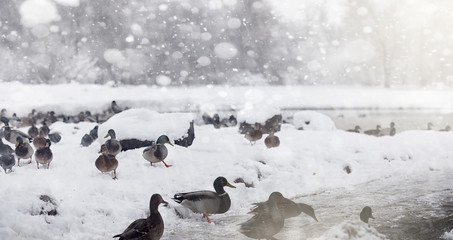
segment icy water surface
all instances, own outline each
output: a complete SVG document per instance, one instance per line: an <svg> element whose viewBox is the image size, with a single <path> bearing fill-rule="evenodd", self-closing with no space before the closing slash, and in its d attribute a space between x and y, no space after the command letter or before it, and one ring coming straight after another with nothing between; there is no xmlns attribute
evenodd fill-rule
<svg viewBox="0 0 453 240"><path fill-rule="evenodd" d="M442 234L453 229L453 192L452 188L453 178L453 172L446 172L436 170L409 176L392 176L347 188L332 189L305 196L301 196L293 200L297 202L302 202L312 205L320 222L316 222L308 216L304 215L286 220L284 229L274 237L283 240L292 240L317 238L333 227L348 219L357 217L362 208L367 205L372 207L376 220L370 219L370 225L390 239L421 239L439 239ZM223 217L219 215L214 217L219 221L218 225L210 225L196 220L191 222L186 219L182 220L180 225L171 232L165 232L163 239L250 239L237 232L238 224L248 219L250 215Z"/></svg>

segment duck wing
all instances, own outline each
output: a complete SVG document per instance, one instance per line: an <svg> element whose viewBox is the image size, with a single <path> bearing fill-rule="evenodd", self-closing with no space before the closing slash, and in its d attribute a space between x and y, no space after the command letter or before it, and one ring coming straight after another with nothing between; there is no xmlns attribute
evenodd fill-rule
<svg viewBox="0 0 453 240"><path fill-rule="evenodd" d="M194 191L196 192L179 193L175 194L173 200L178 203L190 209L194 212L201 213L216 213L222 204L222 200L220 196L216 192L210 191Z"/></svg>
<svg viewBox="0 0 453 240"><path fill-rule="evenodd" d="M113 236L113 238L117 237L121 237L119 238L120 240L127 239L137 239L147 234L149 230L149 228L146 219L138 219L133 222L125 229L123 233Z"/></svg>

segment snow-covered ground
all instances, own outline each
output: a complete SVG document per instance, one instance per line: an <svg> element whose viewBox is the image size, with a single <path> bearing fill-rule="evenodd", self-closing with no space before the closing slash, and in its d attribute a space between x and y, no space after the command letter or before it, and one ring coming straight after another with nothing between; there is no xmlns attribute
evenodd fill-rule
<svg viewBox="0 0 453 240"><path fill-rule="evenodd" d="M161 163L150 165L142 156L143 148L119 153L118 180L112 180L111 174L101 174L94 165L102 140L94 142L91 146L84 148L79 146L81 137L94 127L95 123L66 124L59 122L50 126L51 130L60 132L62 136L61 142L51 145L55 157L49 169L37 169L35 163L16 166L11 174L0 173L0 239L109 239L114 235L123 231L130 222L147 215L149 199L153 193L160 193L170 204L169 208L160 207L166 226L163 239L193 239L189 236L179 237L178 231L190 227L196 231L205 233L205 239L248 239L237 232L239 220L246 220L251 203L265 200L272 191L280 191L285 196L293 199L304 195L306 202L316 207L316 202L311 202L308 194L343 187L352 187L358 184L395 175L408 175L422 172L453 170L451 145L453 138L452 132L423 131L417 130L400 132L394 137L374 137L337 130L323 131L301 131L291 124L283 124L281 131L276 133L281 142L280 147L267 150L262 139L252 146L238 131L238 127L215 129L211 126L195 126L195 141L189 148L168 146L169 152L166 162L174 166L168 169ZM155 139L161 134L176 135L188 126L181 126L181 119L189 120L196 117L191 113L167 113L162 115L144 110L144 108L160 111L208 110L213 111L225 107L243 109L250 113L255 107L259 113L262 102L266 103L266 109L300 106L397 107L408 107L451 108L453 104L451 91L437 90L425 91L354 89L338 88L326 89L315 87L203 88L189 89L151 88L145 86L117 88L76 84L49 86L37 85L33 86L14 83L0 83L0 97L1 107L21 115L28 113L33 108L44 111L52 110L56 112L73 113L88 109L94 112L106 109L113 99L135 109L128 110L100 126L100 132L114 126L118 136L142 136L148 132L150 139ZM173 208L181 208L171 200L175 193L196 190L213 190L212 181L219 176L224 176L238 188L226 189L232 200L232 207L227 213L211 216L219 225L209 225L196 214L189 214L183 219L178 217ZM42 204L38 197L43 194L51 196L57 200L57 216L38 215ZM335 226L319 238L326 239L340 229ZM371 230L363 230L360 225L356 230L376 235L371 221ZM254 186L249 188L241 183L233 183L239 178ZM321 216L327 209L314 208ZM365 205L379 205L380 198L376 200ZM344 169L348 165L352 172L348 175ZM244 114L245 119L254 114ZM369 97L374 94L378 99Z"/></svg>

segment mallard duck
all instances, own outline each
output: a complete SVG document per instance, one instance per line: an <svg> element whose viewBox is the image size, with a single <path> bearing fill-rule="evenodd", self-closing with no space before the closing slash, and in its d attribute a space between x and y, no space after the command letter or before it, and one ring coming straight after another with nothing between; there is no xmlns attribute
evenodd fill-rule
<svg viewBox="0 0 453 240"><path fill-rule="evenodd" d="M168 156L168 151L165 145L167 143L173 146L174 146L170 141L170 139L165 135L161 135L157 140L155 144L144 149L142 154L144 159L150 162L150 164L159 162L163 162L164 164L167 168L172 166L165 163L164 159Z"/></svg>
<svg viewBox="0 0 453 240"><path fill-rule="evenodd" d="M5 145L0 136L0 165L4 170L6 174L8 169L11 173L12 172L12 168L15 164L14 150L8 145Z"/></svg>
<svg viewBox="0 0 453 240"><path fill-rule="evenodd" d="M270 193L269 199L265 202L261 203L262 210L247 221L239 225L242 227L240 227L239 232L251 238L258 239L276 239L272 237L279 232L283 228L284 224L284 217L278 207L278 201L282 198L281 193L277 192Z"/></svg>
<svg viewBox="0 0 453 240"><path fill-rule="evenodd" d="M101 147L101 155L96 159L95 164L98 170L102 172L102 173L109 172L113 171L114 175L113 179L117 179L116 172L116 170L118 166L118 161L114 155L108 154L108 152L106 146L107 145L103 145L103 147Z"/></svg>
<svg viewBox="0 0 453 240"><path fill-rule="evenodd" d="M16 139L16 144L15 153L18 158L18 166L20 166L20 160L21 158L24 159L30 158L29 164L30 163L32 162L32 158L34 151L33 149L28 142L24 142L23 138L19 136Z"/></svg>
<svg viewBox="0 0 453 240"><path fill-rule="evenodd" d="M39 149L45 147L46 141L45 135L43 131L41 130L39 130L39 134L38 137L34 138L32 144L33 142L33 144L35 148L35 149Z"/></svg>
<svg viewBox="0 0 453 240"><path fill-rule="evenodd" d="M178 203L196 213L202 213L204 219L205 217L210 224L212 222L207 214L219 214L224 213L229 210L231 203L230 197L226 191L225 193L224 187L227 186L232 188L236 188L231 184L223 177L219 177L215 179L213 186L214 185L215 192L207 190L197 191L193 192L179 193L175 194L173 200Z"/></svg>
<svg viewBox="0 0 453 240"><path fill-rule="evenodd" d="M34 121L32 121L32 125L31 126L28 130L28 134L31 138L35 139L34 138L38 137L39 133L39 131L37 127L35 125Z"/></svg>
<svg viewBox="0 0 453 240"><path fill-rule="evenodd" d="M281 193L277 192L275 192L277 203L277 205L282 214L285 219L294 217L299 216L302 212L308 215L314 219L316 221L318 221L315 215L314 208L309 205L302 203L296 203L287 198L284 197ZM252 209L250 213L257 214L263 211L264 209L263 204L267 202L262 202L260 203L254 203L255 207Z"/></svg>
<svg viewBox="0 0 453 240"><path fill-rule="evenodd" d="M280 145L280 141L278 137L274 135L274 134L273 130L265 139L265 144L267 148L271 148L278 147Z"/></svg>
<svg viewBox="0 0 453 240"><path fill-rule="evenodd" d="M116 138L116 134L114 130L113 129L109 129L107 135L103 138L106 138L110 136L111 138L104 143L105 144L109 154L116 156L121 150L122 148L120 143Z"/></svg>
<svg viewBox="0 0 453 240"><path fill-rule="evenodd" d="M5 125L3 133L4 134L4 138L9 142L13 144L15 144L18 136L19 136L23 139L28 139L30 142L32 138L28 135L18 130L12 130L9 125L9 120L5 117L1 117L1 123L2 121Z"/></svg>
<svg viewBox="0 0 453 240"><path fill-rule="evenodd" d="M49 123L54 123L58 121L57 116L56 118L55 113L54 111L50 111L46 114L48 115L44 118L47 120L51 122Z"/></svg>
<svg viewBox="0 0 453 240"><path fill-rule="evenodd" d="M347 130L347 132L351 132L360 133L361 129L360 126L357 125L353 128L355 129L351 129Z"/></svg>
<svg viewBox="0 0 453 240"><path fill-rule="evenodd" d="M365 134L375 136L379 136L381 131L381 127L382 126L378 125L377 124L376 129L372 129L370 130L364 131Z"/></svg>
<svg viewBox="0 0 453 240"><path fill-rule="evenodd" d="M260 129L260 125L259 123L255 123L253 127L253 129L249 129L245 134L245 138L250 141L251 145L254 145L256 141L262 138L262 133Z"/></svg>
<svg viewBox="0 0 453 240"><path fill-rule="evenodd" d="M53 158L53 156L52 152L50 148L51 144L51 141L48 139L46 139L46 143L44 147L37 149L35 153L35 159L37 163L37 167L39 170L39 164L47 164L47 167L48 169Z"/></svg>
<svg viewBox="0 0 453 240"><path fill-rule="evenodd" d="M369 206L365 206L362 210L360 214L360 218L363 222L368 223L368 222L370 218L374 219L374 216L372 214L372 210Z"/></svg>
<svg viewBox="0 0 453 240"><path fill-rule="evenodd" d="M122 112L123 110L116 102L114 99L111 103L111 109L115 115L116 114Z"/></svg>
<svg viewBox="0 0 453 240"><path fill-rule="evenodd" d="M142 240L158 240L162 237L164 230L164 222L161 215L158 210L158 206L161 204L168 205L168 202L164 201L160 194L153 194L150 200L149 206L150 214L148 218L144 219L138 219L133 222L120 234L113 236L113 238L119 237L119 240L133 239Z"/></svg>
<svg viewBox="0 0 453 240"><path fill-rule="evenodd" d="M391 127L382 129L381 130L379 134L381 136L386 136L386 135L390 136L394 136L396 133L395 123L391 121L390 126Z"/></svg>
<svg viewBox="0 0 453 240"><path fill-rule="evenodd" d="M59 132L55 132L53 133L49 133L48 136L51 142L56 143L60 142L61 140L61 136Z"/></svg>
<svg viewBox="0 0 453 240"><path fill-rule="evenodd" d="M447 131L447 132L451 131L451 126L450 125L446 125L446 127L445 128L440 130L441 131Z"/></svg>
<svg viewBox="0 0 453 240"><path fill-rule="evenodd" d="M47 136L49 134L50 130L46 123L46 121L42 121L42 125L39 129L40 132L41 130L44 134L44 136Z"/></svg>
<svg viewBox="0 0 453 240"><path fill-rule="evenodd" d="M85 147L90 146L92 142L98 138L98 126L95 126L89 133L84 135L81 140L81 145Z"/></svg>

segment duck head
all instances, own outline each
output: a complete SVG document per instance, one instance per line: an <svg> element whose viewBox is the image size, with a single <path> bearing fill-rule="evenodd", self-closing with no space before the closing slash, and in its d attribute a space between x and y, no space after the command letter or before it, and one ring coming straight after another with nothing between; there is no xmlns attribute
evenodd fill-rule
<svg viewBox="0 0 453 240"><path fill-rule="evenodd" d="M106 138L110 136L112 140L113 139L116 139L116 134L114 130L113 129L109 129L107 135L103 138Z"/></svg>
<svg viewBox="0 0 453 240"><path fill-rule="evenodd" d="M50 139L46 139L45 147L48 148L51 146L51 142Z"/></svg>
<svg viewBox="0 0 453 240"><path fill-rule="evenodd" d="M16 139L15 147L16 145L16 147L22 144L23 144L23 140L22 137L18 136Z"/></svg>
<svg viewBox="0 0 453 240"><path fill-rule="evenodd" d="M363 208L360 214L360 218L363 222L368 223L369 218L375 219L374 218L373 214L372 216L372 211L370 207L368 206L367 206Z"/></svg>
<svg viewBox="0 0 453 240"><path fill-rule="evenodd" d="M158 207L160 204L164 204L164 206L167 206L168 204L168 202L164 201L161 195L159 194L153 194L151 197L150 202L150 206L149 204L150 211L156 211Z"/></svg>
<svg viewBox="0 0 453 240"><path fill-rule="evenodd" d="M157 144L163 144L167 143L171 145L172 146L174 146L171 142L169 138L167 138L169 137L165 135L161 135L156 141Z"/></svg>
<svg viewBox="0 0 453 240"><path fill-rule="evenodd" d="M219 176L221 177L216 178L213 185L214 185L214 189L215 189L217 193L221 194L225 192L223 188L226 186L233 188L237 188L236 187L229 183L226 178Z"/></svg>

